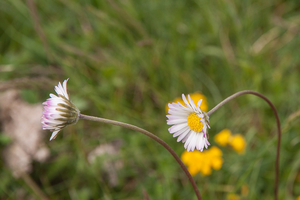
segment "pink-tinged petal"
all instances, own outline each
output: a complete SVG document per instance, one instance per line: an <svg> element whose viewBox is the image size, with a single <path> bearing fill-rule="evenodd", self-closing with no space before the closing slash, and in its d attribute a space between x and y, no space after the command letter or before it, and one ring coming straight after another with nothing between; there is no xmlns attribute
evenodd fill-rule
<svg viewBox="0 0 300 200"><path fill-rule="evenodd" d="M52 98L59 98L57 96L51 93L48 95Z"/></svg>
<svg viewBox="0 0 300 200"><path fill-rule="evenodd" d="M194 133L193 137L190 143L190 151L194 151L196 147L197 141L197 139L198 133Z"/></svg>
<svg viewBox="0 0 300 200"><path fill-rule="evenodd" d="M184 94L182 94L182 98L186 106L190 108L191 110L192 108L186 98Z"/></svg>
<svg viewBox="0 0 300 200"><path fill-rule="evenodd" d="M189 94L188 97L190 104L192 107L194 111L196 111L196 107L193 100L191 98Z"/></svg>
<svg viewBox="0 0 300 200"><path fill-rule="evenodd" d="M50 141L56 138L57 135L60 130L57 130L53 132L51 136L49 141Z"/></svg>
<svg viewBox="0 0 300 200"><path fill-rule="evenodd" d="M207 138L205 138L205 148L207 149L210 144Z"/></svg>
<svg viewBox="0 0 300 200"><path fill-rule="evenodd" d="M172 106L174 105L170 106L169 107L168 111L171 115L170 111L181 113L182 112L190 113L194 111L193 110L184 106L180 104L176 105L178 106Z"/></svg>
<svg viewBox="0 0 300 200"><path fill-rule="evenodd" d="M192 112L187 112L183 111L179 112L181 111L177 111L169 109L168 113L169 111L169 114L173 115L182 116L187 116Z"/></svg>
<svg viewBox="0 0 300 200"><path fill-rule="evenodd" d="M196 149L202 151L204 146L204 139L202 134L200 133L199 132L197 136Z"/></svg>
<svg viewBox="0 0 300 200"><path fill-rule="evenodd" d="M182 134L187 130L190 131L189 127L187 125L186 127L181 129L181 130L178 131L173 134L173 137L176 137Z"/></svg>
<svg viewBox="0 0 300 200"><path fill-rule="evenodd" d="M182 139L182 143L185 143L191 134L193 132L190 130L186 136Z"/></svg>
<svg viewBox="0 0 300 200"><path fill-rule="evenodd" d="M169 108L178 110L182 111L181 110L193 111L191 110L193 109L186 107L179 102L175 103L174 101L172 104L171 103Z"/></svg>
<svg viewBox="0 0 300 200"><path fill-rule="evenodd" d="M70 78L66 79L63 83L63 90L66 98L69 99L69 96L67 92L67 82L69 79Z"/></svg>
<svg viewBox="0 0 300 200"><path fill-rule="evenodd" d="M178 131L187 126L187 124L185 123L181 123L183 124L179 124L173 125L173 126L169 128L169 132L172 133L174 133Z"/></svg>
<svg viewBox="0 0 300 200"><path fill-rule="evenodd" d="M187 130L185 130L182 134L181 133L177 139L177 142L180 142L184 137L185 139L185 135L186 136L190 133L188 132L192 132L191 131L188 127ZM174 135L175 135L175 134L174 133Z"/></svg>
<svg viewBox="0 0 300 200"><path fill-rule="evenodd" d="M187 117L173 115L166 115L166 116L169 120L178 119L182 119Z"/></svg>
<svg viewBox="0 0 300 200"><path fill-rule="evenodd" d="M67 98L68 100L69 98L69 97L66 90L66 86L67 80L64 81L64 86L65 86L64 88L60 82L59 82L58 86L55 86L55 90L58 95L61 95Z"/></svg>
<svg viewBox="0 0 300 200"><path fill-rule="evenodd" d="M201 110L200 107L203 100L201 99L200 99L197 104L198 111L199 110Z"/></svg>
<svg viewBox="0 0 300 200"><path fill-rule="evenodd" d="M181 118L182 119L177 119L167 120L167 124L170 125L182 123L186 122L187 124L187 119Z"/></svg>
<svg viewBox="0 0 300 200"><path fill-rule="evenodd" d="M205 124L204 115L205 114L196 114L202 119L200 121L202 122L203 120Z"/></svg>
<svg viewBox="0 0 300 200"><path fill-rule="evenodd" d="M191 131L190 135L186 142L185 143L184 148L187 149L188 153L190 151L189 148L190 150L190 145L191 141L195 138L194 137L195 132L193 131Z"/></svg>

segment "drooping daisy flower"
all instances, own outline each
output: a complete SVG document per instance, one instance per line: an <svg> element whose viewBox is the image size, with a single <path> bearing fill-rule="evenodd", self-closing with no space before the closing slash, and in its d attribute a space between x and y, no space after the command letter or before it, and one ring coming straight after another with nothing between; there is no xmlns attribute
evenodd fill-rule
<svg viewBox="0 0 300 200"><path fill-rule="evenodd" d="M67 83L68 79L63 82L63 86L59 81L59 83L55 88L57 95L51 94L50 95L51 98L49 98L43 103L44 107L44 109L41 122L44 130L48 129L49 130L53 131L52 136L51 134L50 140L55 139L59 131L63 129L66 126L71 124L75 124L78 120L80 112L78 108L69 100L69 96L67 92Z"/></svg>
<svg viewBox="0 0 300 200"><path fill-rule="evenodd" d="M202 102L202 99L197 102L197 107L189 95L188 96L189 102L186 98L184 94L182 94L182 98L185 104L185 106L178 102L176 103L168 103L169 109L168 111L170 115L167 115L168 120L167 121L167 125L174 125L169 128L169 133L173 134L173 138L178 136L177 142L181 142L185 143L184 148L187 149L187 152L194 151L195 148L200 151L203 151L204 147L207 148L210 144L208 141L208 137L207 128L209 128L209 118L207 114L199 108Z"/></svg>

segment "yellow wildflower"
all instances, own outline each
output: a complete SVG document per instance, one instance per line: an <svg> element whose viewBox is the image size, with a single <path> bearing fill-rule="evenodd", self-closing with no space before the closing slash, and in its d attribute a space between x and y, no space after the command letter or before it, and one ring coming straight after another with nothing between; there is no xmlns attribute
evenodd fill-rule
<svg viewBox="0 0 300 200"><path fill-rule="evenodd" d="M194 176L199 172L199 170L196 165L192 166L194 165L188 167L189 174L190 173L193 177Z"/></svg>
<svg viewBox="0 0 300 200"><path fill-rule="evenodd" d="M223 129L223 130L214 136L215 143L216 141L219 145L224 146L229 143L229 139L231 136L231 131L228 129Z"/></svg>
<svg viewBox="0 0 300 200"><path fill-rule="evenodd" d="M191 99L195 102L198 102L201 98L202 100L202 104L201 102L200 108L202 111L207 112L208 110L208 105L206 97L202 94L198 92L194 92L196 93L190 94ZM182 104L182 105L186 105L185 104L181 97L177 97L179 98L174 99L174 101L168 103L176 102L174 103L177 103L178 102ZM168 110L169 108L167 103L166 108L166 113L168 113Z"/></svg>
<svg viewBox="0 0 300 200"><path fill-rule="evenodd" d="M188 170L192 176L193 176L200 172L203 175L210 175L212 172L212 168L216 170L219 170L222 166L223 162L222 155L222 151L218 148L214 146L208 150L202 151L204 152L197 151L189 152L185 151L181 156L183 163L187 165Z"/></svg>
<svg viewBox="0 0 300 200"><path fill-rule="evenodd" d="M297 200L300 200L300 196L299 197L298 195Z"/></svg>
<svg viewBox="0 0 300 200"><path fill-rule="evenodd" d="M223 161L222 159L213 159L211 162L212 168L216 170L218 170L222 167Z"/></svg>
<svg viewBox="0 0 300 200"><path fill-rule="evenodd" d="M230 141L229 143L233 148L236 152L240 153L244 153L246 145L246 141L245 140L241 134L237 134L235 135L231 137L230 136Z"/></svg>
<svg viewBox="0 0 300 200"><path fill-rule="evenodd" d="M231 193L227 195L227 200L239 200L240 199L239 195L238 195Z"/></svg>
<svg viewBox="0 0 300 200"><path fill-rule="evenodd" d="M209 151L211 156L216 157L221 157L222 156L222 152L218 147L214 146L213 145L210 149L210 151Z"/></svg>
<svg viewBox="0 0 300 200"><path fill-rule="evenodd" d="M197 151L188 152L186 151L181 155L181 159L183 162L184 163L187 165L192 165L194 160L195 160L197 156L200 156L200 153L199 155Z"/></svg>
<svg viewBox="0 0 300 200"><path fill-rule="evenodd" d="M221 146L226 146L228 143L236 152L240 153L244 153L246 145L246 142L244 138L241 134L232 135L231 131L228 129L223 129L223 130L214 136L214 138L215 142L219 144Z"/></svg>
<svg viewBox="0 0 300 200"><path fill-rule="evenodd" d="M211 166L210 167L209 163L205 163L204 161L204 164L200 169L201 174L205 176L210 175L212 173Z"/></svg>

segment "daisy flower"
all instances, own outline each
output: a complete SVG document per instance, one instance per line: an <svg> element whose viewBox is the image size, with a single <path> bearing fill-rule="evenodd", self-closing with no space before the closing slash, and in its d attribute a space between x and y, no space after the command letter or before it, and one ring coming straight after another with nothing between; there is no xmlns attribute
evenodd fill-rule
<svg viewBox="0 0 300 200"><path fill-rule="evenodd" d="M207 129L211 127L209 127L209 118L207 114L199 108L201 107L202 99L198 100L197 107L194 102L188 94L188 101L183 93L182 98L185 104L185 106L178 102L176 103L168 103L169 108L168 113L171 115L167 115L168 120L167 121L167 125L174 125L168 129L171 134L173 134L173 137L178 137L177 142L183 141L184 147L187 151L194 151L195 148L200 151L203 151L204 147L207 149L210 144L208 141L208 136Z"/></svg>
<svg viewBox="0 0 300 200"><path fill-rule="evenodd" d="M50 130L53 132L50 138L50 140L55 139L59 131L63 129L66 126L71 124L75 124L78 120L80 112L78 108L70 101L69 96L67 92L67 83L68 79L63 82L63 86L59 81L59 83L55 88L57 95L51 94L50 95L51 98L49 98L43 103L44 107L41 123L42 123L43 130Z"/></svg>

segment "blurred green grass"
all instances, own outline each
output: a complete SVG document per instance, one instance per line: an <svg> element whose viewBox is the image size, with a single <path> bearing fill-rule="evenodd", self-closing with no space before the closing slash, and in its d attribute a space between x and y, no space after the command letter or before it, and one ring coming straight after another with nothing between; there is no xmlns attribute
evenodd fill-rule
<svg viewBox="0 0 300 200"><path fill-rule="evenodd" d="M299 118L295 118L287 124L284 123L290 115L299 110L300 74L300 58L299 54L300 34L300 9L298 1L270 0L264 1L250 0L242 1L232 0L206 1L202 0L186 1L142 1L124 0L88 1L76 0L35 1L37 16L30 5L34 1L5 0L0 2L0 76L1 84L10 83L8 87L21 87L23 96L28 102L35 103L43 102L59 81L69 78L68 89L72 100L80 109L82 113L131 123L151 131L164 140L180 155L184 150L183 145L177 142L167 131L165 112L166 103L181 95L200 91L208 98L209 109L228 96L238 91L248 89L257 91L268 97L278 109L281 121L285 127L282 138L280 180L279 191L280 199L294 199L300 195L300 153ZM196 199L189 182L168 152L153 141L138 133L118 127L79 120L77 125L65 128L54 141L46 143L51 150L51 158L45 163L33 163L34 169L30 175L50 199L143 199L143 189L154 199ZM257 97L243 96L229 103L211 116L210 138L226 127L237 133L242 133L248 141L245 155L239 155L229 149L223 148L224 163L222 169L205 178L198 174L195 178L204 199L225 199L228 193L238 193L243 185L249 185L249 193L246 199L273 199L276 142L275 127L275 119L268 105ZM26 188L26 197L33 196L32 192L21 179L14 179L1 160L0 199L17 199L15 191L19 188ZM119 154L112 156L100 156L96 163L88 165L85 156L97 146L111 141L123 141ZM110 186L103 165L104 161L120 160L125 164L117 172L119 183L115 186ZM27 77L25 86L14 83Z"/></svg>

